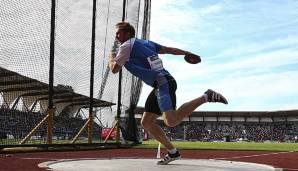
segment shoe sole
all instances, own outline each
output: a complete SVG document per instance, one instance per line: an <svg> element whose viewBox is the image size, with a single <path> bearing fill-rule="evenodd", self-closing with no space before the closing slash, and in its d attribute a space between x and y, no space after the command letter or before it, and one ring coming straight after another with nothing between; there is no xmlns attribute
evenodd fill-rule
<svg viewBox="0 0 298 171"><path fill-rule="evenodd" d="M173 161L181 159L181 156L174 158L172 158L170 159L166 161L166 162L162 160L163 161L159 161L158 160L157 165L166 165Z"/></svg>

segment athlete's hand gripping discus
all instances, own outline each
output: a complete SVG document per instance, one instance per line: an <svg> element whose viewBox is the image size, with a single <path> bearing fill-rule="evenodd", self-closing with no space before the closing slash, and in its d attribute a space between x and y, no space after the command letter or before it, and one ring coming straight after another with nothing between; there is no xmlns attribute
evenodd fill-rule
<svg viewBox="0 0 298 171"><path fill-rule="evenodd" d="M185 61L191 64L196 64L201 62L201 60L200 56L196 55L192 53L187 53L184 57Z"/></svg>

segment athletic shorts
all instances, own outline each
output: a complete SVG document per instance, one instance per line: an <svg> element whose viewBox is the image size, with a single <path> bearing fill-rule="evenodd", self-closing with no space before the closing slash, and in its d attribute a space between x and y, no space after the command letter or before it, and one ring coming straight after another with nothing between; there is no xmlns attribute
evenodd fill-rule
<svg viewBox="0 0 298 171"><path fill-rule="evenodd" d="M146 101L145 106L145 112L149 112L154 113L158 115L161 115L163 111L164 112L170 110L175 110L176 108L176 93L177 85L175 79L171 76L164 76L158 80L154 83L154 88L149 95Z"/></svg>

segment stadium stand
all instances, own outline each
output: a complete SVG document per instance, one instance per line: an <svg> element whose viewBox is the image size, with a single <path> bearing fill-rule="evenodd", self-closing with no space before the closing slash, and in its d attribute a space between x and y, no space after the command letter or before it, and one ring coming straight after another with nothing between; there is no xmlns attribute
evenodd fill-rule
<svg viewBox="0 0 298 171"><path fill-rule="evenodd" d="M33 111L37 103L41 104L40 112L44 112L47 110L48 90L49 85L45 83L39 81L8 70L0 67L0 79L1 77L0 86L0 90L2 97L3 101L1 104L1 108L9 108L14 109L22 98L23 106L25 111ZM57 84L54 88L54 102L57 109L58 114L64 110L68 106L78 106L74 109L78 110L87 106L91 98L74 92L70 86ZM108 102L100 100L94 98L95 106L102 107L116 105L113 103Z"/></svg>
<svg viewBox="0 0 298 171"><path fill-rule="evenodd" d="M258 112L254 111L250 112L248 111L226 112L222 111L212 112L213 111L195 112L192 114L179 125L177 127L171 128L166 127L161 120L159 122L162 127L170 138L176 140L201 141L244 141L263 142L267 141L282 142L297 142L298 132L298 110L291 110L287 111ZM140 107L135 111L139 122L143 108Z"/></svg>
<svg viewBox="0 0 298 171"><path fill-rule="evenodd" d="M24 137L45 117L45 113L47 109L48 91L49 85L22 75L0 67L0 79L1 77L0 86L1 97L0 106L0 115L1 145L18 143L17 142ZM89 97L79 94L74 92L70 86L57 84L54 88L54 94L53 99L56 109L54 120L55 124L53 130L53 139L65 140L69 140L74 137L81 127L86 121L86 117L84 120L79 114L81 109L88 108L90 99ZM42 127L38 131L31 139L38 140L45 142L47 131L46 127ZM109 107L115 104L94 98L94 107ZM96 133L97 138L98 140L102 128L96 121L92 128ZM84 131L80 137L88 137ZM4 139L10 139L7 141Z"/></svg>
<svg viewBox="0 0 298 171"><path fill-rule="evenodd" d="M44 116L44 114L39 112L24 112L16 110L4 109L0 109L0 126L2 143L5 144L5 139L9 139L11 141L15 140L16 141L22 138L28 134L31 130ZM54 118L55 125L53 130L54 134L54 139L59 140L68 140L72 139L79 130L81 125L83 125L86 121L86 119L79 117L75 117L67 115L55 115ZM45 141L47 131L45 127L41 127L37 132L31 139ZM94 130L97 134L94 136L98 138L100 135L102 127L98 124L94 124ZM87 137L86 131L82 135L82 137Z"/></svg>

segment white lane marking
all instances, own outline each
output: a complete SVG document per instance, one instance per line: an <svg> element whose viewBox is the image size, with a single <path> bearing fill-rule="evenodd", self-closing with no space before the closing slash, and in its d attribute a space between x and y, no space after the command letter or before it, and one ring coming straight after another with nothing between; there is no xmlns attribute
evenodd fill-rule
<svg viewBox="0 0 298 171"><path fill-rule="evenodd" d="M284 154L291 153L294 151L290 151L288 152L282 152L270 153L260 154L254 155L240 156L233 157L219 158L212 158L215 160L221 160L234 159L245 158L258 157L272 155Z"/></svg>
<svg viewBox="0 0 298 171"><path fill-rule="evenodd" d="M48 158L36 157L26 157L21 159L30 160L42 160L40 159L49 160L61 160L59 159Z"/></svg>

